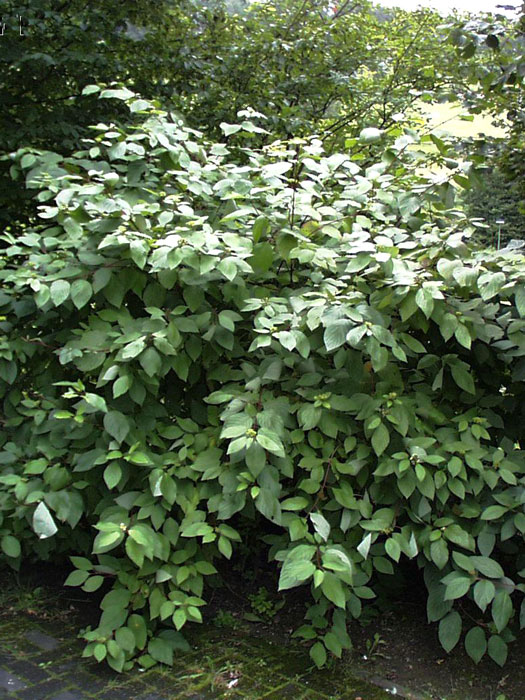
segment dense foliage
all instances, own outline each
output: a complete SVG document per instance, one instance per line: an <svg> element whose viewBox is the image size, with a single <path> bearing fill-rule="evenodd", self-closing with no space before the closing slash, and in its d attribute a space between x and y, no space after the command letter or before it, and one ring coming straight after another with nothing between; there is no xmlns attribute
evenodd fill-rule
<svg viewBox="0 0 525 700"><path fill-rule="evenodd" d="M490 246L497 247L499 232L501 245L505 245L512 240L521 240L525 238L525 212L520 209L521 198L520 187L521 182L509 181L498 167L492 167L483 171L480 184L466 192L465 199L465 208L468 215L485 221L489 228L479 234L481 240ZM500 226L496 221L505 221Z"/></svg>
<svg viewBox="0 0 525 700"><path fill-rule="evenodd" d="M413 559L424 573L430 622L439 621L439 638L449 652L461 639L475 662L486 653L503 665L515 628L525 625L523 534L525 530L524 396L525 392L525 261L522 256L477 252L465 243L473 229L454 204L456 189L475 177L468 163L459 163L448 179L417 175L425 154L414 131L393 125L386 133L369 126L347 144L347 152L327 154L317 137L250 148L252 135L263 135L263 116L244 111L234 123L223 123L224 142L217 144L125 89L110 89L99 95L130 106L128 125L98 124L80 150L69 156L23 149L16 154L11 172L35 194L39 223L0 236L1 322L0 542L5 557L16 568L26 559L70 556L75 568L66 582L90 592L108 584L98 627L85 631L86 653L118 670L172 661L174 651L184 647L183 626L201 621L208 577L216 575L218 560L230 558L245 529L256 526L279 573L279 590L308 585L312 596L304 624L294 633L309 644L311 657L319 667L351 645L346 625L375 594L378 575L398 576L403 560ZM465 626L459 607L468 601L472 606ZM86 88L89 100L100 94L96 86Z"/></svg>
<svg viewBox="0 0 525 700"><path fill-rule="evenodd" d="M90 125L124 116L116 105L93 99L79 99L86 84L121 81L145 97L159 100L163 107L183 114L188 124L218 139L222 121L233 123L239 109L251 108L265 113L272 136L253 134L254 143L321 132L329 148L343 149L345 140L367 125L388 127L421 97L456 91L461 72L454 50L437 32L438 16L429 11L378 13L367 0L354 4L350 12L327 13L325 0L252 3L241 13L228 12L219 2L205 4L199 0L182 0L153 3L137 0L125 3L97 2L95 6L74 0L66 0L58 5L48 0L7 0L1 9L7 25L1 44L2 90L0 96L1 155L28 144L66 154L78 145ZM12 223L28 216L19 191L10 184L5 165L0 171L0 218ZM19 35L18 16L22 17L23 37Z"/></svg>
<svg viewBox="0 0 525 700"><path fill-rule="evenodd" d="M468 21L456 22L449 25L450 37L457 50L458 57L471 70L467 88L459 93L472 112L489 111L509 129L509 136L492 155L490 160L495 167L496 177L501 174L510 185L511 192L521 214L525 214L525 179L524 175L525 125L524 83L525 73L525 5L521 5L516 22L509 23L501 17L472 18Z"/></svg>

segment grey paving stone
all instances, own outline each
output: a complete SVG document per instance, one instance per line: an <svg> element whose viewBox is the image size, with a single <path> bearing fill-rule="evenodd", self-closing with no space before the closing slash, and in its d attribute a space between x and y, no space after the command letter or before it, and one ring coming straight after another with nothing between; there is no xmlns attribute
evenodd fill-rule
<svg viewBox="0 0 525 700"><path fill-rule="evenodd" d="M27 632L25 636L28 640L40 648L45 651L51 651L57 648L60 643L58 640L51 636L43 633L38 630L32 630Z"/></svg>
<svg viewBox="0 0 525 700"><path fill-rule="evenodd" d="M56 694L62 691L64 686L64 681L53 679L37 685L33 685L22 690L17 695L18 700L47 700L52 694Z"/></svg>
<svg viewBox="0 0 525 700"><path fill-rule="evenodd" d="M7 671L0 669L0 688L4 689L10 693L25 689L27 687L25 683L19 678L12 674Z"/></svg>
<svg viewBox="0 0 525 700"><path fill-rule="evenodd" d="M43 682L49 678L49 674L43 669L27 661L11 661L9 664L9 670L21 676L25 680L35 683Z"/></svg>
<svg viewBox="0 0 525 700"><path fill-rule="evenodd" d="M86 696L82 694L75 692L69 691L65 691L55 695L49 696L49 700L85 700Z"/></svg>

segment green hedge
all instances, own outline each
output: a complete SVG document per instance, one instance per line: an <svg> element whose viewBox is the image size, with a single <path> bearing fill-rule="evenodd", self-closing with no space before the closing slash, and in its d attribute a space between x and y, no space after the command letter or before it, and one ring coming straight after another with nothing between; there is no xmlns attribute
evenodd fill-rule
<svg viewBox="0 0 525 700"><path fill-rule="evenodd" d="M377 573L396 576L404 559L415 559L427 582L429 622L439 621L440 643L450 652L465 630L464 647L476 662L486 653L502 665L522 598L525 464L518 444L524 439L525 320L524 257L478 253L463 242L471 233L467 218L454 208L454 186L417 176L411 161L424 155L407 147L417 136L396 126L389 135L370 128L348 143L349 153L326 156L315 137L253 151L248 145L261 120L245 112L237 125L224 124L225 143L214 144L126 90L105 90L100 97L124 100L132 110L128 127L98 124L83 150L68 157L22 150L11 168L35 194L41 226L0 235L1 321L0 541L5 558L14 568L69 555L75 568L65 583L92 592L109 582L98 627L85 631L86 653L118 670L172 662L174 652L186 645L180 629L201 619L208 577L216 575L216 561L230 558L244 528L258 517L272 525L258 542L280 571L280 590L309 586L312 600L297 636L305 640L317 666L352 645L345 626L375 594ZM467 597L478 607L464 625L457 606Z"/></svg>

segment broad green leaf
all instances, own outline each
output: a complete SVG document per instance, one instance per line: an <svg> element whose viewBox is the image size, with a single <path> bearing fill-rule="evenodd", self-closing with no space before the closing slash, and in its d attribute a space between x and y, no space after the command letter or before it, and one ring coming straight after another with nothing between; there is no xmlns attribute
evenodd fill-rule
<svg viewBox="0 0 525 700"><path fill-rule="evenodd" d="M346 598L341 581L335 575L326 571L321 585L321 589L326 598L339 607L344 609L346 605Z"/></svg>
<svg viewBox="0 0 525 700"><path fill-rule="evenodd" d="M276 434L266 432L258 431L256 438L257 443L264 449L280 457L284 457L285 455L284 448L279 438Z"/></svg>
<svg viewBox="0 0 525 700"><path fill-rule="evenodd" d="M492 616L498 632L499 634L507 625L514 612L512 601L510 595L504 590L498 590L492 604Z"/></svg>
<svg viewBox="0 0 525 700"><path fill-rule="evenodd" d="M60 305L69 297L70 293L71 286L69 282L65 280L56 280L51 284L50 289L50 294L52 302L56 306Z"/></svg>
<svg viewBox="0 0 525 700"><path fill-rule="evenodd" d="M127 375L120 377L114 382L112 392L113 390L113 397L116 398L126 393L129 389L133 381L131 377Z"/></svg>
<svg viewBox="0 0 525 700"><path fill-rule="evenodd" d="M330 352L344 344L351 325L349 321L345 320L339 320L328 326L326 328L324 332L324 343L327 351Z"/></svg>
<svg viewBox="0 0 525 700"><path fill-rule="evenodd" d="M100 395L88 392L83 397L86 402L87 403L98 411L107 412L107 405L105 399Z"/></svg>
<svg viewBox="0 0 525 700"><path fill-rule="evenodd" d="M324 646L321 642L316 642L310 649L309 653L311 658L318 668L320 668L324 666L326 662L327 658L326 650Z"/></svg>
<svg viewBox="0 0 525 700"><path fill-rule="evenodd" d="M455 611L451 611L440 621L439 628L439 639L442 646L448 654L457 644L460 638L462 627L462 621L459 613Z"/></svg>
<svg viewBox="0 0 525 700"><path fill-rule="evenodd" d="M447 585L445 595L445 600L454 600L463 597L469 590L472 582L469 577L459 576Z"/></svg>
<svg viewBox="0 0 525 700"><path fill-rule="evenodd" d="M118 411L110 411L105 414L103 424L104 424L104 428L117 442L122 443L129 432L130 426L128 419L124 414Z"/></svg>
<svg viewBox="0 0 525 700"><path fill-rule="evenodd" d="M21 553L21 547L20 543L18 539L12 535L7 534L2 537L1 542L1 549L8 557L15 558L19 557Z"/></svg>
<svg viewBox="0 0 525 700"><path fill-rule="evenodd" d="M111 462L106 468L104 472L104 480L108 488L108 489L112 489L118 484L121 479L122 475L122 470L118 462Z"/></svg>
<svg viewBox="0 0 525 700"><path fill-rule="evenodd" d="M83 308L90 300L93 292L91 284L86 280L75 280L71 286L71 298L74 305L77 309Z"/></svg>
<svg viewBox="0 0 525 700"><path fill-rule="evenodd" d="M150 639L148 646L148 653L158 662L171 666L173 663L173 648L164 640L157 638Z"/></svg>
<svg viewBox="0 0 525 700"><path fill-rule="evenodd" d="M479 662L486 652L487 648L487 643L485 633L483 629L479 627L474 627L466 634L465 641L465 648L468 654L476 664Z"/></svg>
<svg viewBox="0 0 525 700"><path fill-rule="evenodd" d="M399 562L400 557L401 553L401 548L398 542L391 537L386 540L385 545L385 549L387 553L394 561Z"/></svg>
<svg viewBox="0 0 525 700"><path fill-rule="evenodd" d="M504 506L494 505L495 506L490 506L483 511L481 515L481 520L494 520L498 519L507 513L508 509Z"/></svg>
<svg viewBox="0 0 525 700"><path fill-rule="evenodd" d="M501 578L504 576L504 572L501 566L495 561L487 557L477 556L472 556L470 558L476 569L482 574L490 578Z"/></svg>
<svg viewBox="0 0 525 700"><path fill-rule="evenodd" d="M506 642L498 635L491 635L488 642L488 654L499 666L503 667L506 662L508 654L508 647Z"/></svg>
<svg viewBox="0 0 525 700"><path fill-rule="evenodd" d="M459 387L463 389L467 392L472 394L476 393L474 382L472 377L470 373L465 369L461 366L455 364L451 366L451 372L454 380Z"/></svg>
<svg viewBox="0 0 525 700"><path fill-rule="evenodd" d="M89 575L88 571L80 570L76 570L71 572L64 582L64 585L71 586L81 586L85 582Z"/></svg>
<svg viewBox="0 0 525 700"><path fill-rule="evenodd" d="M372 435L371 442L373 449L377 456L380 456L385 450L387 448L390 441L390 433L388 429L382 421L374 431Z"/></svg>
<svg viewBox="0 0 525 700"><path fill-rule="evenodd" d="M310 514L310 519L312 522L316 531L326 543L330 534L330 525L323 515L318 512Z"/></svg>
<svg viewBox="0 0 525 700"><path fill-rule="evenodd" d="M148 347L139 357L139 362L146 373L149 377L153 377L159 374L161 369L162 363L161 357L157 351L152 347Z"/></svg>
<svg viewBox="0 0 525 700"><path fill-rule="evenodd" d="M312 562L308 559L296 559L288 555L282 566L279 579L279 590L286 590L302 584L312 576L316 568Z"/></svg>

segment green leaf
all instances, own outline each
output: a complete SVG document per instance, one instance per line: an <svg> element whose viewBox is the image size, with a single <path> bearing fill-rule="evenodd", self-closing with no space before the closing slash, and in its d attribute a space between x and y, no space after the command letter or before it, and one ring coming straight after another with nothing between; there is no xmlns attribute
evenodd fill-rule
<svg viewBox="0 0 525 700"><path fill-rule="evenodd" d="M71 298L74 305L77 309L83 308L90 300L93 291L90 283L85 280L75 280L71 287Z"/></svg>
<svg viewBox="0 0 525 700"><path fill-rule="evenodd" d="M506 281L505 273L499 272L491 273L489 272L480 276L478 280L478 285L480 289L480 293L483 300L485 301L491 298L500 292Z"/></svg>
<svg viewBox="0 0 525 700"><path fill-rule="evenodd" d="M262 236L268 234L271 228L270 220L265 216L258 216L255 221L253 227L253 238L255 243L258 243Z"/></svg>
<svg viewBox="0 0 525 700"><path fill-rule="evenodd" d="M138 355L144 350L145 346L145 340L141 337L127 344L122 351L122 359L126 360L134 358Z"/></svg>
<svg viewBox="0 0 525 700"><path fill-rule="evenodd" d="M455 364L451 366L451 372L454 380L458 386L468 393L475 394L476 392L473 378L470 374L465 368L460 365Z"/></svg>
<svg viewBox="0 0 525 700"><path fill-rule="evenodd" d="M292 497L285 500L281 502L281 506L282 510L295 511L303 510L308 506L309 502L306 498L300 496L298 497ZM328 532L329 534L330 527L328 523Z"/></svg>
<svg viewBox="0 0 525 700"><path fill-rule="evenodd" d="M135 638L135 644L138 649L144 649L146 644L147 638L147 627L145 621L143 617L137 614L132 614L129 618L127 623L129 628L132 632Z"/></svg>
<svg viewBox="0 0 525 700"><path fill-rule="evenodd" d="M382 421L374 431L372 435L371 443L375 453L378 457L383 453L388 446L390 441L390 433L388 429Z"/></svg>
<svg viewBox="0 0 525 700"><path fill-rule="evenodd" d="M93 548L93 552L98 554L107 552L116 547L124 539L124 533L121 529L117 529L107 532L102 532L97 535L94 541Z"/></svg>
<svg viewBox="0 0 525 700"><path fill-rule="evenodd" d="M85 582L82 586L82 589L86 592L94 592L100 588L104 581L104 577L100 575L96 575L94 576L90 576Z"/></svg>
<svg viewBox="0 0 525 700"><path fill-rule="evenodd" d="M126 457L127 461L131 462L131 463L143 466L149 466L154 463L148 455L141 451L134 451Z"/></svg>
<svg viewBox="0 0 525 700"><path fill-rule="evenodd" d="M148 652L156 661L170 666L173 665L173 648L165 641L159 638L152 638L148 645Z"/></svg>
<svg viewBox="0 0 525 700"><path fill-rule="evenodd" d="M122 443L129 432L130 426L127 417L122 413L118 411L110 411L104 415L104 428L117 442Z"/></svg>
<svg viewBox="0 0 525 700"><path fill-rule="evenodd" d="M357 550L365 560L367 559L371 544L371 533L368 533L363 539L361 543L358 545Z"/></svg>
<svg viewBox="0 0 525 700"><path fill-rule="evenodd" d="M94 408L99 411L107 412L107 405L105 400L102 396L88 392L88 393L84 394L84 399L88 404Z"/></svg>
<svg viewBox="0 0 525 700"><path fill-rule="evenodd" d="M95 93L100 92L101 89L100 86L94 84L90 84L90 85L85 86L82 91L82 95L89 95Z"/></svg>
<svg viewBox="0 0 525 700"><path fill-rule="evenodd" d="M114 382L113 387L113 397L116 398L126 393L129 389L133 381L131 377L127 375L120 377Z"/></svg>
<svg viewBox="0 0 525 700"><path fill-rule="evenodd" d="M310 513L310 519L312 522L316 531L326 543L330 534L330 525L321 513Z"/></svg>
<svg viewBox="0 0 525 700"><path fill-rule="evenodd" d="M483 613L494 598L496 591L494 584L490 581L486 580L481 580L476 583L473 590L474 600Z"/></svg>
<svg viewBox="0 0 525 700"><path fill-rule="evenodd" d="M263 242L254 245L252 256L248 260L250 264L256 273L263 273L268 271L271 267L274 261L274 249L270 242Z"/></svg>
<svg viewBox="0 0 525 700"><path fill-rule="evenodd" d="M2 537L1 542L1 548L4 553L9 557L14 558L18 558L21 554L21 546L19 541L16 537L7 534Z"/></svg>
<svg viewBox="0 0 525 700"><path fill-rule="evenodd" d="M454 600L464 596L470 589L471 583L471 579L467 577L458 576L446 586L446 590L444 598L446 600Z"/></svg>
<svg viewBox="0 0 525 700"><path fill-rule="evenodd" d="M225 260L221 260L217 266L218 270L230 281L233 281L237 275L238 269L236 265L233 261L228 259L223 259Z"/></svg>
<svg viewBox="0 0 525 700"><path fill-rule="evenodd" d="M514 612L512 601L510 595L504 590L498 590L492 604L492 617L496 626L498 633L501 633L502 631L507 625Z"/></svg>
<svg viewBox="0 0 525 700"><path fill-rule="evenodd" d="M75 570L69 574L64 583L64 585L69 586L81 586L85 582L89 575L89 572L84 570Z"/></svg>
<svg viewBox="0 0 525 700"><path fill-rule="evenodd" d="M461 636L462 624L461 616L455 611L451 611L440 621L439 628L439 639L442 646L448 654L457 644Z"/></svg>
<svg viewBox="0 0 525 700"><path fill-rule="evenodd" d="M479 556L472 556L470 559L477 570L482 574L490 578L501 578L504 576L504 572L501 566L495 561L487 557Z"/></svg>
<svg viewBox="0 0 525 700"><path fill-rule="evenodd" d="M117 629L115 633L115 640L119 646L125 651L129 652L133 652L135 648L135 637L132 631L127 627L122 627Z"/></svg>
<svg viewBox="0 0 525 700"><path fill-rule="evenodd" d="M122 470L118 462L114 461L109 464L104 471L103 477L108 489L112 489L120 482L122 475Z"/></svg>
<svg viewBox="0 0 525 700"><path fill-rule="evenodd" d="M256 439L257 443L264 449L279 457L285 457L284 448L279 438L276 434L260 431L257 434Z"/></svg>
<svg viewBox="0 0 525 700"><path fill-rule="evenodd" d="M218 548L221 554L228 559L230 559L232 555L232 546L230 540L225 537L221 535L218 540Z"/></svg>
<svg viewBox="0 0 525 700"><path fill-rule="evenodd" d="M279 583L279 590L286 590L298 586L310 578L313 574L316 568L310 559L297 559L293 558L289 555L284 562L280 572Z"/></svg>
<svg viewBox="0 0 525 700"><path fill-rule="evenodd" d="M488 654L499 666L503 667L506 662L508 654L508 647L506 643L500 636L496 635L491 635L488 642Z"/></svg>
<svg viewBox="0 0 525 700"><path fill-rule="evenodd" d="M498 519L504 515L508 512L508 508L498 505L493 505L495 506L490 506L483 511L480 516L482 520L494 520Z"/></svg>
<svg viewBox="0 0 525 700"><path fill-rule="evenodd" d="M339 320L326 327L323 339L327 351L331 352L341 346L345 343L347 334L351 327L351 323L346 320Z"/></svg>
<svg viewBox="0 0 525 700"><path fill-rule="evenodd" d="M326 650L324 646L321 642L316 642L310 649L309 654L311 658L318 668L323 667L326 663L327 657Z"/></svg>
<svg viewBox="0 0 525 700"><path fill-rule="evenodd" d="M484 655L487 649L487 643L485 633L483 629L477 626L468 631L465 640L465 648L468 654L476 664L478 663Z"/></svg>
<svg viewBox="0 0 525 700"><path fill-rule="evenodd" d="M157 351L153 347L149 347L139 356L139 361L144 370L149 377L153 377L160 373L162 362L161 357Z"/></svg>
<svg viewBox="0 0 525 700"><path fill-rule="evenodd" d="M415 301L417 305L423 312L428 319L432 314L434 306L434 300L431 293L429 289L422 287L417 292L415 297Z"/></svg>
<svg viewBox="0 0 525 700"><path fill-rule="evenodd" d="M472 536L457 524L453 524L445 528L444 537L451 542L455 544L471 551L474 551L474 542Z"/></svg>
<svg viewBox="0 0 525 700"><path fill-rule="evenodd" d="M61 305L69 296L71 287L69 282L65 280L56 280L51 284L50 289L50 293L51 299L55 306Z"/></svg>
<svg viewBox="0 0 525 700"><path fill-rule="evenodd" d="M448 561L449 557L449 553L448 548L446 543L443 539L439 539L431 543L430 547L430 551L431 559L440 570L444 568Z"/></svg>
<svg viewBox="0 0 525 700"><path fill-rule="evenodd" d="M321 586L321 590L326 597L337 606L343 609L346 607L346 598L341 581L333 574L326 571Z"/></svg>
<svg viewBox="0 0 525 700"><path fill-rule="evenodd" d="M397 562L399 562L400 557L401 553L401 548L398 542L391 537L385 541L385 548L386 552L391 558Z"/></svg>

